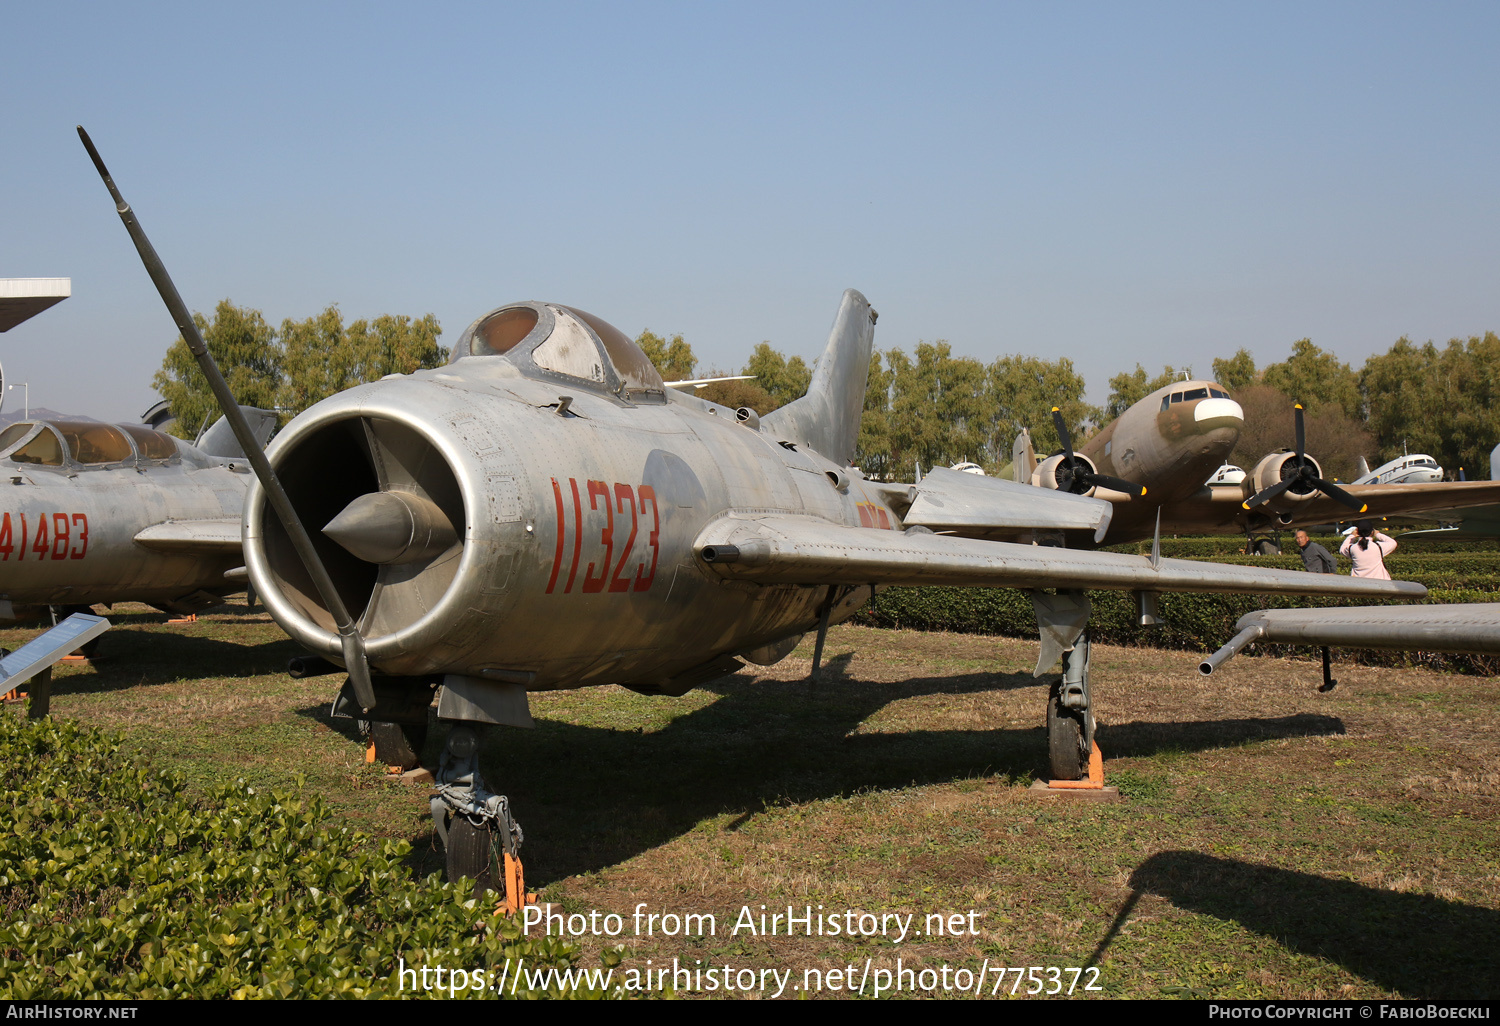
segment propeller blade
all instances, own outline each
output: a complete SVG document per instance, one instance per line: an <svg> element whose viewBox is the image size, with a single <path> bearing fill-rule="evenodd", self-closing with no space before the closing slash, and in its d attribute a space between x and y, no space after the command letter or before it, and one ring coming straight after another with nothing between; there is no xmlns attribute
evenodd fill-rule
<svg viewBox="0 0 1500 1026"><path fill-rule="evenodd" d="M1136 497L1144 497L1147 491L1145 487L1122 479L1095 473L1086 475L1091 486L1100 486L1112 489Z"/></svg>
<svg viewBox="0 0 1500 1026"><path fill-rule="evenodd" d="M216 365L183 300L127 202L123 198L86 131L78 125L78 134L116 205L119 214L151 278L206 379L269 500L338 627L343 655L356 697L366 711L374 707L375 698L362 639L314 546Z"/></svg>
<svg viewBox="0 0 1500 1026"><path fill-rule="evenodd" d="M1305 450L1305 437L1304 408L1299 402L1294 405L1294 411L1296 442L1296 455L1299 468L1306 466L1306 462L1304 458Z"/></svg>
<svg viewBox="0 0 1500 1026"><path fill-rule="evenodd" d="M1364 513L1368 511L1368 505L1355 498L1343 489L1320 478L1312 478L1312 483L1327 496L1340 502L1359 513Z"/></svg>
<svg viewBox="0 0 1500 1026"><path fill-rule="evenodd" d="M1254 495L1242 503L1242 507L1248 511L1269 502L1285 492L1297 479L1291 478L1286 480L1280 481L1261 492Z"/></svg>
<svg viewBox="0 0 1500 1026"><path fill-rule="evenodd" d="M1065 459L1070 467L1076 465L1072 444L1064 419L1059 408L1054 406L1051 411L1054 425L1065 454Z"/></svg>

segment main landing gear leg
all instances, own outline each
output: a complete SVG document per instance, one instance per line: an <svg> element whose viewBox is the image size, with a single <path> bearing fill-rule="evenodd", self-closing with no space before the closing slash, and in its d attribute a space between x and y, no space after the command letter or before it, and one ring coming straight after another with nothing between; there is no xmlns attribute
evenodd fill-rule
<svg viewBox="0 0 1500 1026"><path fill-rule="evenodd" d="M537 899L526 892L519 849L523 841L523 832L510 813L508 798L488 791L478 767L479 726L461 721L451 728L442 754L431 809L434 825L446 848L448 876L451 882L465 876L474 879L476 895L488 890L498 891L502 900L498 912L515 913Z"/></svg>
<svg viewBox="0 0 1500 1026"><path fill-rule="evenodd" d="M1094 724L1089 686L1089 640L1086 624L1092 608L1085 592L1060 590L1055 594L1032 592L1031 597L1038 620L1041 650L1034 676L1043 677L1061 658L1063 675L1049 690L1046 721L1049 746L1049 767L1052 780L1075 781L1090 776L1090 763L1095 751Z"/></svg>
<svg viewBox="0 0 1500 1026"><path fill-rule="evenodd" d="M1053 780L1079 780L1087 775L1090 756L1094 749L1094 721L1088 687L1089 637L1086 629L1080 636L1073 649L1062 654L1063 671L1061 679L1052 686L1047 709L1047 730L1049 742L1049 761Z"/></svg>

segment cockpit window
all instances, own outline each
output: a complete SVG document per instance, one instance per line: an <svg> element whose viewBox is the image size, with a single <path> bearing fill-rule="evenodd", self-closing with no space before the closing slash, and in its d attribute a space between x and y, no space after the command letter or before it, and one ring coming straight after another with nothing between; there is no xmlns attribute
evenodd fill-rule
<svg viewBox="0 0 1500 1026"><path fill-rule="evenodd" d="M638 345L616 327L584 311L573 308L567 308L590 326L602 342L618 376L628 390L642 390L663 391L665 386L658 371Z"/></svg>
<svg viewBox="0 0 1500 1026"><path fill-rule="evenodd" d="M4 453L27 435L34 426L32 422L20 422L9 426L0 431L0 454Z"/></svg>
<svg viewBox="0 0 1500 1026"><path fill-rule="evenodd" d="M472 355L500 355L508 352L527 337L538 324L539 313L531 307L512 307L498 311L482 320L474 330L470 345Z"/></svg>
<svg viewBox="0 0 1500 1026"><path fill-rule="evenodd" d="M24 428L22 434L28 433L33 427L41 427L37 434L9 454L9 459L17 463L51 466L61 466L66 460L66 450L59 435L49 424L38 424L25 423L14 425L6 431L6 435L17 428ZM7 440L14 445L15 438Z"/></svg>
<svg viewBox="0 0 1500 1026"><path fill-rule="evenodd" d="M141 425L120 425L121 429L134 441L137 452L142 459L153 460L167 460L177 457L178 453L176 445L168 435Z"/></svg>
<svg viewBox="0 0 1500 1026"><path fill-rule="evenodd" d="M1183 401L1189 401L1208 398L1208 388L1197 388L1188 390L1183 393Z"/></svg>
<svg viewBox="0 0 1500 1026"><path fill-rule="evenodd" d="M598 346L583 323L569 314L558 311L551 335L532 350L532 359L540 367L554 372L601 383L605 381L602 356Z"/></svg>
<svg viewBox="0 0 1500 1026"><path fill-rule="evenodd" d="M51 423L61 434L74 459L81 464L92 465L123 462L134 459L135 454L128 439L120 429L112 425L97 422L81 421L56 421Z"/></svg>
<svg viewBox="0 0 1500 1026"><path fill-rule="evenodd" d="M1170 403L1180 403L1183 399L1183 393L1179 392L1173 392L1170 397Z"/></svg>
<svg viewBox="0 0 1500 1026"><path fill-rule="evenodd" d="M1214 387L1210 387L1209 392L1212 397L1227 399L1231 398L1227 392L1221 389Z"/></svg>

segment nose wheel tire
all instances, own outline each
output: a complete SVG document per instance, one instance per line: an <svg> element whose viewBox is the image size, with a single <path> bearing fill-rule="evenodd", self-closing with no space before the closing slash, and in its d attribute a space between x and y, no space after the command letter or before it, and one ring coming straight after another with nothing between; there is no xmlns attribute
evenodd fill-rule
<svg viewBox="0 0 1500 1026"><path fill-rule="evenodd" d="M466 877L474 880L476 897L487 890L498 890L493 839L494 831L488 827L476 827L461 815L453 815L448 824L446 859L447 876L451 883Z"/></svg>
<svg viewBox="0 0 1500 1026"><path fill-rule="evenodd" d="M1080 780L1087 776L1089 753L1085 744L1086 732L1083 718L1085 714L1061 705L1059 689L1054 687L1049 697L1047 708L1047 726L1051 778L1055 780Z"/></svg>

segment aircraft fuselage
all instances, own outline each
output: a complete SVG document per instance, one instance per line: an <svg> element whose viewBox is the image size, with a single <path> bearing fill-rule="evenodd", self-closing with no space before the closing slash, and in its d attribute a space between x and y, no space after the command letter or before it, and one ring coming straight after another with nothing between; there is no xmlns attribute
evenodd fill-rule
<svg viewBox="0 0 1500 1026"><path fill-rule="evenodd" d="M230 468L191 452L164 459L130 458L105 465L90 465L65 457L55 466L8 459L0 460L0 488L0 598L14 606L69 605L139 601L182 612L193 611L242 586L225 581L224 572L242 564L237 543L196 549L182 538L185 528L206 522L222 523L226 532L241 515L248 473L245 467Z"/></svg>
<svg viewBox="0 0 1500 1026"><path fill-rule="evenodd" d="M1103 472L1146 487L1146 497L1115 503L1115 514L1103 544L1111 545L1153 536L1158 509L1163 509L1163 530L1168 532L1171 506L1201 491L1208 478L1225 462L1237 443L1244 416L1239 405L1216 383L1205 380L1175 382L1140 400L1079 450Z"/></svg>
<svg viewBox="0 0 1500 1026"><path fill-rule="evenodd" d="M360 386L327 400L298 417L268 453L306 523L320 527L360 496L384 488L429 499L454 528L457 541L436 556L380 566L358 559L321 534L315 540L364 636L375 672L407 677L448 673L523 683L530 691L622 682L649 690L716 659L799 634L815 625L830 588L798 586L755 587L722 580L695 558L692 543L711 521L725 515L806 514L844 525L901 528L900 519L858 473L736 420L734 411L676 393L646 402L524 375L502 358L473 356L436 371ZM337 659L338 638L257 486L250 496L246 561L259 593L279 622L311 651ZM832 616L835 621L858 608L848 601Z"/></svg>

